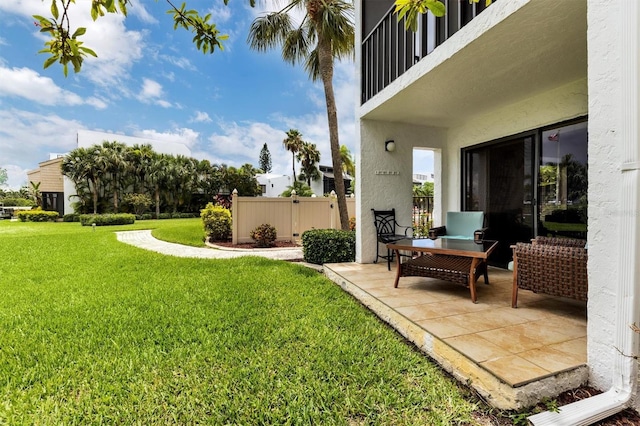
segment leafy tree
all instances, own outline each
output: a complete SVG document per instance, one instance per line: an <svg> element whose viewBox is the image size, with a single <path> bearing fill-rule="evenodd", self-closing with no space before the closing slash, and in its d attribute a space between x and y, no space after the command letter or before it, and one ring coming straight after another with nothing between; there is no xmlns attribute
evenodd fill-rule
<svg viewBox="0 0 640 426"><path fill-rule="evenodd" d="M271 155L266 142L264 144L260 152L259 162L259 166L263 173L267 173L271 172L272 168L272 164Z"/></svg>
<svg viewBox="0 0 640 426"><path fill-rule="evenodd" d="M78 27L72 34L69 9L77 4L75 0L51 0L51 17L33 16L42 33L46 33L49 37L40 53L45 53L49 55L44 64L44 69L57 62L62 65L64 75L68 76L68 65L72 64L75 73L80 72L84 59L88 56L98 56L94 51L84 45L80 39L86 32L86 28ZM221 42L227 39L227 35L220 34L216 27L215 23L210 22L211 14L201 16L197 11L188 9L185 2L178 8L170 0L166 0L171 9L167 12L173 16L175 30L179 27L194 33L193 41L198 49L204 53L213 53L216 48L223 49ZM126 16L128 12L127 6L131 4L132 0L91 0L90 13L94 21L108 13L121 13ZM255 0L250 0L251 7L255 6ZM86 6L88 2L79 2ZM226 5L228 0L223 0Z"/></svg>
<svg viewBox="0 0 640 426"><path fill-rule="evenodd" d="M283 140L283 144L286 150L292 153L293 180L295 183L296 179L295 163L296 155L304 142L302 139L302 134L296 129L291 129L286 132L287 137Z"/></svg>
<svg viewBox="0 0 640 426"><path fill-rule="evenodd" d="M311 185L311 181L320 179L321 175L316 165L320 160L320 152L317 150L316 145L308 142L303 142L298 153L297 157L301 164L301 170L300 179L306 181L309 186Z"/></svg>
<svg viewBox="0 0 640 426"><path fill-rule="evenodd" d="M245 164L239 169L223 165L222 176L223 188L230 193L235 189L238 193L239 196L257 196L261 194L261 188L255 176L257 170L249 164Z"/></svg>
<svg viewBox="0 0 640 426"><path fill-rule="evenodd" d="M324 88L332 159L341 226L343 230L349 230L349 224L344 183L342 176L342 165L338 132L337 110L333 86L334 59L353 58L354 35L353 4L340 0L290 0L288 4L278 11L269 13L255 19L251 26L248 38L251 48L262 51L281 47L283 60L294 65L303 61L306 70L313 81L321 80ZM302 7L307 12L299 26L294 26L289 13Z"/></svg>
<svg viewBox="0 0 640 426"><path fill-rule="evenodd" d="M1 186L5 185L8 179L8 177L7 170L4 168L0 168L0 186Z"/></svg>
<svg viewBox="0 0 640 426"><path fill-rule="evenodd" d="M132 193L128 193L123 198L123 202L131 206L135 214L139 216L145 213L152 204L153 202L150 196L146 194Z"/></svg>
<svg viewBox="0 0 640 426"><path fill-rule="evenodd" d="M432 182L425 182L421 185L415 186L413 188L413 196L416 197L429 197L434 195L434 183Z"/></svg>
<svg viewBox="0 0 640 426"><path fill-rule="evenodd" d="M427 11L431 11L434 16L439 17L443 17L446 12L446 8L444 4L441 0L395 0L395 12L397 13L399 21L406 16L405 27L415 32L418 26L418 15L427 13ZM489 6L493 0L485 0L486 6ZM479 3L480 0L469 0L469 3Z"/></svg>

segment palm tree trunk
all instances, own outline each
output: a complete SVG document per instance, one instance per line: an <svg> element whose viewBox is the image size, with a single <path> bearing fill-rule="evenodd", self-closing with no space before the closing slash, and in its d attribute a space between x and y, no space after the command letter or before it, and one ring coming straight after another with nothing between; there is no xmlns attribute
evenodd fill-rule
<svg viewBox="0 0 640 426"><path fill-rule="evenodd" d="M93 215L97 214L98 195L97 180L93 179L92 182L93 189L92 193L93 197Z"/></svg>
<svg viewBox="0 0 640 426"><path fill-rule="evenodd" d="M336 193L341 226L341 230L349 230L349 223L344 182L342 171L343 167L340 152L340 147L338 131L338 125L337 110L333 86L333 58L331 52L331 47L330 40L326 40L320 32L318 35L318 59L320 74L323 83L327 108L327 112L331 152Z"/></svg>
<svg viewBox="0 0 640 426"><path fill-rule="evenodd" d="M160 193L159 186L157 183L155 186L155 194L156 214L156 219L158 219L160 214Z"/></svg>

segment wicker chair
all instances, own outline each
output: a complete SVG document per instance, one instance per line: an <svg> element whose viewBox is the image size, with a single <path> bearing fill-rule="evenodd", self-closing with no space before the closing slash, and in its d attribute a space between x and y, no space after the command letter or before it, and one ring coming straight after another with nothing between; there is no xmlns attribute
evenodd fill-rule
<svg viewBox="0 0 640 426"><path fill-rule="evenodd" d="M540 293L583 301L587 300L588 285L587 280L587 256L586 241L568 238L537 237L530 243L518 243L513 246L513 274L512 307L517 308L518 289L530 290L536 293Z"/></svg>

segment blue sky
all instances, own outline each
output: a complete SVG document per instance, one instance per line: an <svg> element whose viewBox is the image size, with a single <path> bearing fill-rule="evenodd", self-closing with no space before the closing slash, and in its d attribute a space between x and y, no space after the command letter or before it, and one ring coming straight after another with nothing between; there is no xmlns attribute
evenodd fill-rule
<svg viewBox="0 0 640 426"><path fill-rule="evenodd" d="M80 1L73 7L72 27L87 26L84 43L98 54L98 59L86 58L82 72L64 77L60 66L55 64L45 70L42 65L47 56L36 53L43 48L44 40L31 16L35 14L49 16L50 1L28 0L1 0L0 6L0 166L8 171L8 187L14 189L27 184L26 172L49 158L49 153L65 153L76 147L76 132L81 129L101 131L186 144L194 157L234 166L250 163L257 167L260 149L267 143L272 156L273 172L287 174L290 168L291 157L281 144L289 128L299 129L305 140L316 144L320 151L322 164L331 164L324 95L320 83L312 83L301 67L294 67L281 61L279 52L259 53L250 50L246 42L249 25L254 18L265 11L277 10L270 0L250 9L247 1L233 0L225 7L222 0L186 2L189 7L211 15L221 32L229 35L222 51L204 55L191 43L192 34L184 30L173 30L172 19L166 12L169 7L164 1L138 0L130 7L128 17L111 14L92 22L89 16L88 2ZM354 62L336 63L334 86L338 105L340 141L356 155L355 126L356 79ZM415 172L430 172L429 155L422 154L416 161Z"/></svg>

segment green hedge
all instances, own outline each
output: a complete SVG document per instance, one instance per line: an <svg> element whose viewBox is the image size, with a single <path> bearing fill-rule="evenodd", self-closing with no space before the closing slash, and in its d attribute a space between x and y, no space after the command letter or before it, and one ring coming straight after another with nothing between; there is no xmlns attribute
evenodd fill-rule
<svg viewBox="0 0 640 426"><path fill-rule="evenodd" d="M80 215L80 223L84 226L89 226L95 223L97 227L98 226L123 225L129 224L133 224L135 221L135 215L122 213L123 214L99 214L101 215L86 214Z"/></svg>
<svg viewBox="0 0 640 426"><path fill-rule="evenodd" d="M63 217L63 222L79 222L80 220L80 215L76 213L73 213L69 214L65 214Z"/></svg>
<svg viewBox="0 0 640 426"><path fill-rule="evenodd" d="M353 262L355 259L355 232L329 229L315 229L306 231L302 234L303 254L304 260L310 263L317 264L347 262Z"/></svg>
<svg viewBox="0 0 640 426"><path fill-rule="evenodd" d="M37 222L56 221L59 217L58 212L50 211L45 211L37 209L35 210L23 210L17 212L17 216L20 221L24 222L28 221L33 222Z"/></svg>

